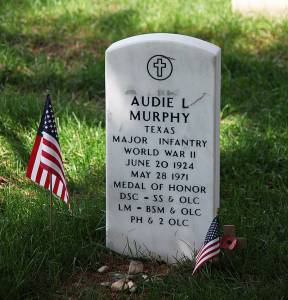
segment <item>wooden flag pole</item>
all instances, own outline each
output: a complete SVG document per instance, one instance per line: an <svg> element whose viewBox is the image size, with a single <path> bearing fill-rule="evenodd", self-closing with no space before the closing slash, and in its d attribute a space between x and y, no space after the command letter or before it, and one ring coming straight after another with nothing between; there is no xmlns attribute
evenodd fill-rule
<svg viewBox="0 0 288 300"><path fill-rule="evenodd" d="M52 211L54 203L53 200L53 195L52 180L52 173L50 173L50 202L49 215L50 229L52 229Z"/></svg>

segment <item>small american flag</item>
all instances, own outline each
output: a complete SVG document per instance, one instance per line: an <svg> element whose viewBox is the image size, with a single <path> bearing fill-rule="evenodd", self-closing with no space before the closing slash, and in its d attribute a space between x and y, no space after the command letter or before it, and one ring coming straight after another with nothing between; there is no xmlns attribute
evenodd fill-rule
<svg viewBox="0 0 288 300"><path fill-rule="evenodd" d="M196 271L196 270L206 262L211 259L219 255L220 251L220 230L219 219L217 215L213 220L210 226L208 231L203 245L198 252L197 256L196 257L195 268L194 266L193 275Z"/></svg>
<svg viewBox="0 0 288 300"><path fill-rule="evenodd" d="M50 96L48 95L46 99L44 110L38 130L37 134L30 158L26 174L26 176L44 188L52 190L53 193L58 196L67 203L69 199L66 181L64 173L63 163L54 116Z"/></svg>

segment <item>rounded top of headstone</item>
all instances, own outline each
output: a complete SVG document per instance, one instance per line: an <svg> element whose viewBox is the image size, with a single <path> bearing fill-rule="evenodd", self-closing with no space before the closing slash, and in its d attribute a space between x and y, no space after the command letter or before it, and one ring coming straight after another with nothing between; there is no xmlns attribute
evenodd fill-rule
<svg viewBox="0 0 288 300"><path fill-rule="evenodd" d="M198 48L211 54L214 56L218 55L221 50L220 47L208 42L192 37L184 35L179 34L163 33L152 33L150 34L144 34L131 37L120 40L112 44L106 51L106 53L125 47L133 46L133 45L141 43L160 42L165 42L176 43Z"/></svg>

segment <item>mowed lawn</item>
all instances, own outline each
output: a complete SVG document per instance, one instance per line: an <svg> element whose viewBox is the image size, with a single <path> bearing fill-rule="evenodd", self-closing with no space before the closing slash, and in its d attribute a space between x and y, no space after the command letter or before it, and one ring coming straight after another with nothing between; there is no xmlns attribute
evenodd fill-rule
<svg viewBox="0 0 288 300"><path fill-rule="evenodd" d="M50 0L0 1L0 299L91 299L128 298L129 294L112 295L107 289L99 286L99 280L95 274L98 267L104 264L127 264L128 260L105 250L105 107L104 50L113 42L132 35L154 32L166 32L186 34L214 43L222 48L221 145L221 206L220 215L222 224L235 224L238 236L246 236L248 243L247 249L236 251L230 258L223 257L221 263L192 277L192 265L189 261L173 268L164 280L140 285L134 299L288 299L288 116L288 21L277 19L247 18L231 13L230 1L218 0L196 1L176 0L158 1ZM63 203L57 201L53 214L53 230L49 230L49 193L25 178L25 171L43 107L45 94L49 90L52 96L71 197L73 202L71 215Z"/></svg>

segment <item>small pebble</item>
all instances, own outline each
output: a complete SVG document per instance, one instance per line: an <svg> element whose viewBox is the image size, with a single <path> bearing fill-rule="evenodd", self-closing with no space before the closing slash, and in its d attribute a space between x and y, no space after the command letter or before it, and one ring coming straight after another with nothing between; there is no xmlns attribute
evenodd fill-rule
<svg viewBox="0 0 288 300"><path fill-rule="evenodd" d="M149 280L148 275L144 274L143 273L142 277L144 281L148 281Z"/></svg>
<svg viewBox="0 0 288 300"><path fill-rule="evenodd" d="M127 283L129 288L133 287L135 284L133 281L128 281L128 283Z"/></svg>
<svg viewBox="0 0 288 300"><path fill-rule="evenodd" d="M129 284L127 284L125 279L121 279L115 282L111 285L111 290L114 291L122 291L127 290L129 286L127 285Z"/></svg>
<svg viewBox="0 0 288 300"><path fill-rule="evenodd" d="M129 290L131 293L135 293L137 291L137 287L135 287L137 286L133 287L130 289Z"/></svg>
<svg viewBox="0 0 288 300"><path fill-rule="evenodd" d="M105 266L100 267L97 271L100 273L102 273L106 272L109 268L109 267L105 265Z"/></svg>
<svg viewBox="0 0 288 300"><path fill-rule="evenodd" d="M134 274L142 273L144 268L143 263L139 261L131 261L129 267L128 273L129 275Z"/></svg>
<svg viewBox="0 0 288 300"><path fill-rule="evenodd" d="M128 284L129 291L132 293L136 292L137 288L137 286L135 282L131 281L129 281Z"/></svg>

